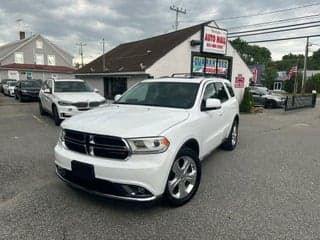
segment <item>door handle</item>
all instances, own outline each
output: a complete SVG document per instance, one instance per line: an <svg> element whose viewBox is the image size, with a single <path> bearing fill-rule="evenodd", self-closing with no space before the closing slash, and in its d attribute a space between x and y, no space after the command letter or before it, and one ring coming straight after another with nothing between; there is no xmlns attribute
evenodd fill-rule
<svg viewBox="0 0 320 240"><path fill-rule="evenodd" d="M218 116L222 116L223 115L223 111L222 110L218 110L217 112Z"/></svg>

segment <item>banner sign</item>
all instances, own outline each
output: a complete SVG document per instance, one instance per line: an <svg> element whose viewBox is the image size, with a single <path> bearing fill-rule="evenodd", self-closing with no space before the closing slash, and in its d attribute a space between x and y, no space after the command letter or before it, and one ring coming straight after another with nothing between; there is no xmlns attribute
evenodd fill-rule
<svg viewBox="0 0 320 240"><path fill-rule="evenodd" d="M258 70L256 66L252 68L251 71L253 75L252 79L252 83L257 83L258 74Z"/></svg>
<svg viewBox="0 0 320 240"><path fill-rule="evenodd" d="M14 79L18 81L19 79L19 72L17 71L12 70L8 70L8 79Z"/></svg>
<svg viewBox="0 0 320 240"><path fill-rule="evenodd" d="M201 51L207 53L212 53L225 55L226 54L227 44L227 31L223 29L220 29L208 26L204 26L203 28L202 39Z"/></svg>
<svg viewBox="0 0 320 240"><path fill-rule="evenodd" d="M206 60L205 73L210 74L216 74L216 60L215 58L207 57Z"/></svg>
<svg viewBox="0 0 320 240"><path fill-rule="evenodd" d="M217 74L222 75L227 75L228 71L228 60L220 59L218 60L217 69Z"/></svg>
<svg viewBox="0 0 320 240"><path fill-rule="evenodd" d="M204 72L205 64L205 57L199 56L193 56L192 61L192 72L195 73L202 73Z"/></svg>
<svg viewBox="0 0 320 240"><path fill-rule="evenodd" d="M235 77L235 83L234 87L237 88L244 88L244 86L245 78L241 75L243 74L237 74L239 75Z"/></svg>

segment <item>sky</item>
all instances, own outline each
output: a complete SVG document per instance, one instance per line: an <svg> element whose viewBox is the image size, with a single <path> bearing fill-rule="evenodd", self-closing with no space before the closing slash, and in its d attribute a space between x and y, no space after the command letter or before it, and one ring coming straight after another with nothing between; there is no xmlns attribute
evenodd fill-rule
<svg viewBox="0 0 320 240"><path fill-rule="evenodd" d="M17 40L19 36L18 31L25 31L27 36L36 33L40 33L51 41L70 53L75 57L75 62L79 62L79 48L77 44L81 41L85 43L84 50L84 62L88 63L102 54L102 39L105 38L105 52L120 44L174 31L175 13L168 8L173 4L179 7L185 8L187 13L179 15L179 29L194 25L208 20L215 19L219 27L226 28L229 32L247 30L251 28L242 29L234 27L296 17L300 17L319 13L320 7L320 1L304 0L281 0L258 0L254 1L250 0L200 0L196 1L184 0L56 0L52 1L46 0L0 0L0 45ZM305 39L287 41L267 43L261 43L257 45L267 47L271 51L273 60L277 60L287 53L304 54L305 46ZM247 37L243 38L248 41L313 34L320 34L320 27L309 29ZM319 3L318 5L270 14L266 14L266 12L295 7L315 3ZM310 48L311 53L320 47L320 38L311 38L313 44ZM286 23L281 23L281 25L291 24L308 21L315 21L320 20L320 16L315 18ZM258 15L254 16L225 20L220 19L245 15ZM255 28L270 27L271 25L255 27Z"/></svg>

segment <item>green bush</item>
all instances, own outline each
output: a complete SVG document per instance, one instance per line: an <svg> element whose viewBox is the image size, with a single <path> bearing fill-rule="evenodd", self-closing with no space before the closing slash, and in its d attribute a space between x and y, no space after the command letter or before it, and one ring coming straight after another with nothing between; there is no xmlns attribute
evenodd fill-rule
<svg viewBox="0 0 320 240"><path fill-rule="evenodd" d="M247 87L246 89L245 87L243 99L240 105L240 112L251 113L252 111L253 106L254 104L252 95L250 91L248 90L251 89Z"/></svg>

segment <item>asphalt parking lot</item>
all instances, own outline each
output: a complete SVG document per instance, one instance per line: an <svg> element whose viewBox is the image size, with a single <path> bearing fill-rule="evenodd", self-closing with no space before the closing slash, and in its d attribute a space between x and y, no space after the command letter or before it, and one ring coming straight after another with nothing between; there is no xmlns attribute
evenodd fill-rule
<svg viewBox="0 0 320 240"><path fill-rule="evenodd" d="M235 151L231 152L216 150L202 163L203 171L202 180L198 193L190 203L179 208L171 208L161 203L149 204L140 204L100 198L68 187L55 176L53 150L59 131L49 116L39 116L37 102L20 103L0 94L0 239L320 239L320 108L291 111L286 113L282 109L268 110L258 114L241 116L239 145Z"/></svg>

